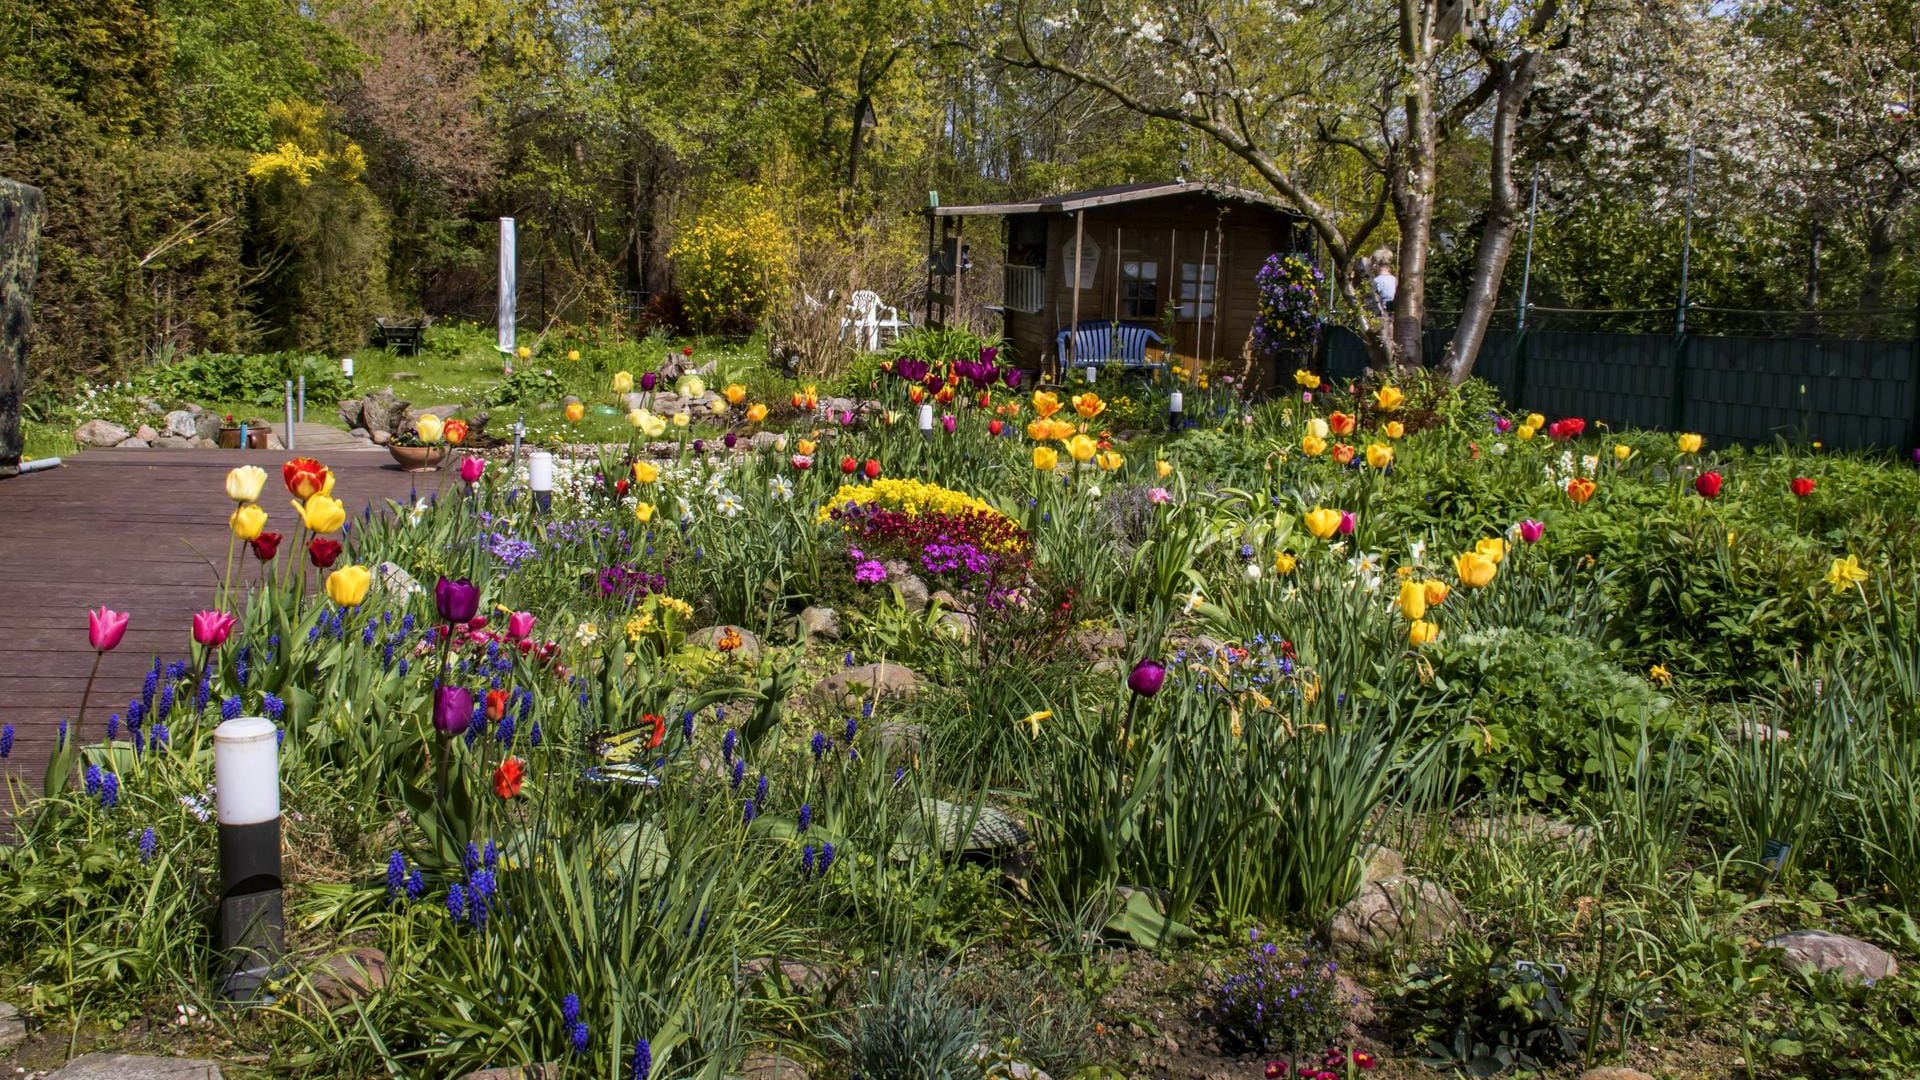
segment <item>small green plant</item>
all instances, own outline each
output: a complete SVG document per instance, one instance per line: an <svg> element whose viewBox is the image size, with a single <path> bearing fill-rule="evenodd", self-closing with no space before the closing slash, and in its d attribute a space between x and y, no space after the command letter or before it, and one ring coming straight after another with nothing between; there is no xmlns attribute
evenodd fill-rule
<svg viewBox="0 0 1920 1080"><path fill-rule="evenodd" d="M918 967L901 967L872 983L866 1001L858 1008L851 1031L832 1037L846 1050L851 1074L864 1080L950 1080L981 1075L971 1053L979 1032L978 1014L957 996L948 976Z"/></svg>
<svg viewBox="0 0 1920 1080"><path fill-rule="evenodd" d="M1209 990L1208 1018L1228 1047L1249 1052L1299 1052L1323 1050L1339 1043L1347 1023L1349 1002L1342 997L1335 962L1310 952L1295 958L1284 958L1275 942L1261 942L1259 930L1250 931L1250 946L1226 968L1224 976Z"/></svg>

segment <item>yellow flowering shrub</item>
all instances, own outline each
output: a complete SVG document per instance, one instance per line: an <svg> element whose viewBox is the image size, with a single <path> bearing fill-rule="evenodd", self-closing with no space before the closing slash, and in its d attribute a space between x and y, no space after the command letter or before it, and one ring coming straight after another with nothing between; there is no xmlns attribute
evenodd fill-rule
<svg viewBox="0 0 1920 1080"><path fill-rule="evenodd" d="M734 312L756 318L788 275L790 246L786 230L774 211L754 205L757 201L750 190L738 198L721 200L705 208L680 232L668 252L688 316L698 328L709 331Z"/></svg>

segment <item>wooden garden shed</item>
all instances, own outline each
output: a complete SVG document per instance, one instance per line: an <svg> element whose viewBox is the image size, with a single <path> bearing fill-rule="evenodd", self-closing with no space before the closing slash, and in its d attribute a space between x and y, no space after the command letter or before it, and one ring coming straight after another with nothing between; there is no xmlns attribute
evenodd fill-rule
<svg viewBox="0 0 1920 1080"><path fill-rule="evenodd" d="M1256 274L1272 253L1300 253L1311 259L1313 237L1303 218L1276 200L1255 192L1186 180L1118 186L1006 203L928 207L929 258L926 323L941 326L965 293L994 288L996 283L969 280L967 223L981 217L999 217L1005 257L999 304L1006 347L1018 365L1055 382L1075 367L1116 361L1124 347L1131 367L1145 339L1148 365L1201 361L1203 371L1244 371L1251 388L1268 389L1274 380L1273 364L1254 362L1247 347L1258 309Z"/></svg>

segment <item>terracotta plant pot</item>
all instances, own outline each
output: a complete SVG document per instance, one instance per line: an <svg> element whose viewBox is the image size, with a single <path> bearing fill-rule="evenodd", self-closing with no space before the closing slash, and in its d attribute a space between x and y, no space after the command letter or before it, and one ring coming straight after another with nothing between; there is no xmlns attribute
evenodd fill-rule
<svg viewBox="0 0 1920 1080"><path fill-rule="evenodd" d="M253 449L269 449L272 432L270 426L256 426L250 425L248 429L248 448Z"/></svg>
<svg viewBox="0 0 1920 1080"><path fill-rule="evenodd" d="M449 449L446 445L424 446L406 446L389 443L387 449L396 462L407 472L432 471L439 469L449 455Z"/></svg>
<svg viewBox="0 0 1920 1080"><path fill-rule="evenodd" d="M240 449L240 427L236 426L224 426L219 429L217 437L217 445L224 449Z"/></svg>

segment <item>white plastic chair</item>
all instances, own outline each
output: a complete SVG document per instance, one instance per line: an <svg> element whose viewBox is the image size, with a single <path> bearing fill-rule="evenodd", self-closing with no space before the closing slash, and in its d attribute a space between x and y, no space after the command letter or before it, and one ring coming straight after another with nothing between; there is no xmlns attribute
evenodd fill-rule
<svg viewBox="0 0 1920 1080"><path fill-rule="evenodd" d="M877 293L863 289L852 293L845 315L841 319L841 339L845 340L849 332L853 334L856 347L863 347L868 351L878 352L882 346L883 337L889 339L897 336L910 325L900 318L897 308L885 305Z"/></svg>

